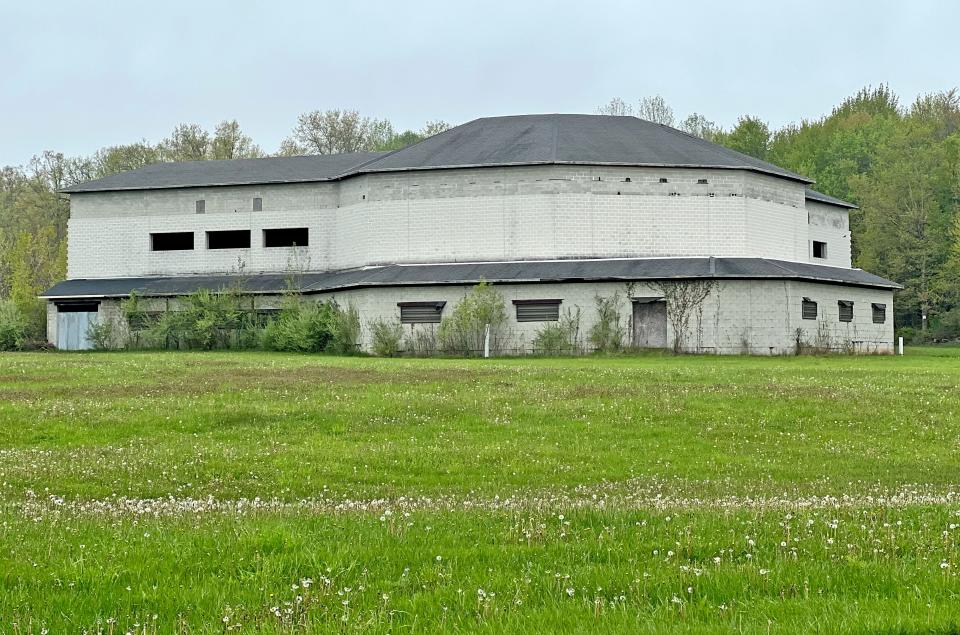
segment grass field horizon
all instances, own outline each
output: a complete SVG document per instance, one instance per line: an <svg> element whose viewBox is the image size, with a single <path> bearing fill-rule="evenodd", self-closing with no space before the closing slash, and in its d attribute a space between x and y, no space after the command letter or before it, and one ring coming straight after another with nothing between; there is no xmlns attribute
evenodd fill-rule
<svg viewBox="0 0 960 635"><path fill-rule="evenodd" d="M960 529L960 348L917 348L900 357L780 357L646 356L472 360L347 358L260 353L21 353L0 355L0 633L336 632L959 632L958 533Z"/></svg>

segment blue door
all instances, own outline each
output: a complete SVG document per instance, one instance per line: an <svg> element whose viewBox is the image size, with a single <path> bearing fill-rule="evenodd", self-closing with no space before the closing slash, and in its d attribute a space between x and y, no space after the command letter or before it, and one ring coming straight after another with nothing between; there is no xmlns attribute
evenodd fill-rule
<svg viewBox="0 0 960 635"><path fill-rule="evenodd" d="M83 303L85 304L65 305L58 306L57 323L57 348L61 350L87 350L93 348L88 336L88 330L92 324L96 323L98 315L98 305L93 303Z"/></svg>

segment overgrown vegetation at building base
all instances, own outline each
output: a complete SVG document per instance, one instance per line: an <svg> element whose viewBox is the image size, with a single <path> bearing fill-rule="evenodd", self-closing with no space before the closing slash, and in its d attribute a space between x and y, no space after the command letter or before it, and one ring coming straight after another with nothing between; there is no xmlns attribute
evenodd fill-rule
<svg viewBox="0 0 960 635"><path fill-rule="evenodd" d="M87 355L5 354L0 360L0 633L49 633L538 632L950 633L960 621L960 555L956 440L960 434L960 348L910 349L905 357L677 357L465 360L318 357L270 352L140 352Z"/></svg>

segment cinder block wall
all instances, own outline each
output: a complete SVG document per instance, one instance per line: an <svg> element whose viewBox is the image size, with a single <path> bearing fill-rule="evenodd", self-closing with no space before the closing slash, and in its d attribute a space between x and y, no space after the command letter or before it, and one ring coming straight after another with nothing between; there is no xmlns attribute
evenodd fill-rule
<svg viewBox="0 0 960 635"><path fill-rule="evenodd" d="M784 280L733 280L719 282L702 306L702 314L696 311L682 340L684 351L701 353L780 355L795 353L798 338L807 346L819 345L837 351L868 353L888 353L893 351L892 291L886 290ZM497 290L503 295L508 315L508 353L529 352L534 338L545 322L517 322L513 299L562 299L561 312L581 310L581 341L589 349L588 333L597 320L595 297L621 296L621 323L627 331L625 343L630 344L632 324L632 303L628 297L655 297L660 294L657 288L645 283L626 286L625 283L556 283L497 285ZM448 316L472 287L468 286L422 286L360 289L307 297L316 300L334 299L343 304L354 304L361 315L363 349L370 350L370 325L374 320L399 321L398 301L446 301L443 315ZM805 296L819 303L817 320L801 319L801 303ZM854 301L854 320L848 323L839 322L839 300ZM119 302L111 300L101 304L101 319L120 319ZM145 299L147 310L162 310L166 307L176 308L177 300ZM873 324L871 303L887 304L886 322ZM256 308L277 308L281 299L277 296L256 297ZM56 314L52 302L47 326L50 340L56 341ZM437 325L406 325L403 329L436 329ZM674 328L668 320L668 344L673 342Z"/></svg>
<svg viewBox="0 0 960 635"><path fill-rule="evenodd" d="M849 237L842 237L846 211L821 205L815 215L805 203L802 184L770 176L734 170L633 168L577 166L521 166L505 168L461 169L370 174L332 183L268 185L75 194L71 198L67 273L70 279L229 272L241 267L251 273L292 269L333 270L373 264L604 257L726 256L765 257L814 263L809 248L812 234L828 239L829 264L849 263ZM263 248L262 229L282 227L310 227L310 245L306 248ZM250 249L206 250L206 230L251 229ZM194 251L150 252L150 232L195 231ZM263 198L263 212L252 212L253 197ZM207 213L195 214L195 202L203 198Z"/></svg>

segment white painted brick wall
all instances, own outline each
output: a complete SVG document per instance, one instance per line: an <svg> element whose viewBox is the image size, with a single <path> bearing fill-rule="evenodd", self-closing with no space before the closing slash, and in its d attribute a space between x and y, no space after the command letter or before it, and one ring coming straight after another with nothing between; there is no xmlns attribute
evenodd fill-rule
<svg viewBox="0 0 960 635"><path fill-rule="evenodd" d="M810 345L816 341L818 332L823 332L835 349L842 350L852 347L856 352L893 352L892 291L827 284L777 280L731 280L724 282L703 304L701 351L722 354L791 354L795 352L797 329L803 329L802 339ZM516 323L513 299L562 298L561 310L580 308L582 312L581 330L583 343L596 320L595 296L610 297L616 292L626 299L626 284L609 282L605 283L556 283L496 285L505 300L513 345L528 351L537 332L545 324L534 322ZM335 299L342 304L353 303L361 314L363 347L370 350L370 324L375 320L399 321L398 301L445 301L444 315L449 315L459 301L472 289L468 286L419 286L351 290L311 297L318 299ZM801 320L801 304L803 296L818 301L818 320ZM846 324L839 321L838 300L854 301L854 321ZM873 324L871 308L873 302L887 304L887 318L884 324ZM659 292L645 284L637 284L633 290L633 297L658 296ZM695 350L697 325L694 317L686 340L690 350ZM281 303L278 297L257 298L257 307L277 307ZM106 301L102 304L104 315L117 316L117 301ZM48 320L48 336L55 342L55 310L51 307ZM632 305L625 300L622 309L623 324L630 325ZM151 310L163 309L164 301L154 301ZM668 342L672 342L672 328L668 323ZM415 328L436 328L436 325L419 325Z"/></svg>
<svg viewBox="0 0 960 635"><path fill-rule="evenodd" d="M599 257L692 256L758 256L808 262L811 235L828 237L829 264L849 263L849 237L845 243L836 222L845 223L846 212L837 207L808 216L801 184L769 176L733 170L632 168L577 166L521 166L515 167L370 174L335 183L265 185L81 194L72 195L68 250L69 278L88 278L230 272L242 261L247 272L284 271L294 256L291 249L263 249L261 241L264 228L309 226L311 244L297 256L301 267L317 270L349 268L368 264ZM204 231L220 229L251 229L250 250L206 250ZM149 252L149 233L160 231L195 231L195 251ZM263 212L252 212L252 198L263 198ZM195 214L195 201L206 200L206 214Z"/></svg>

